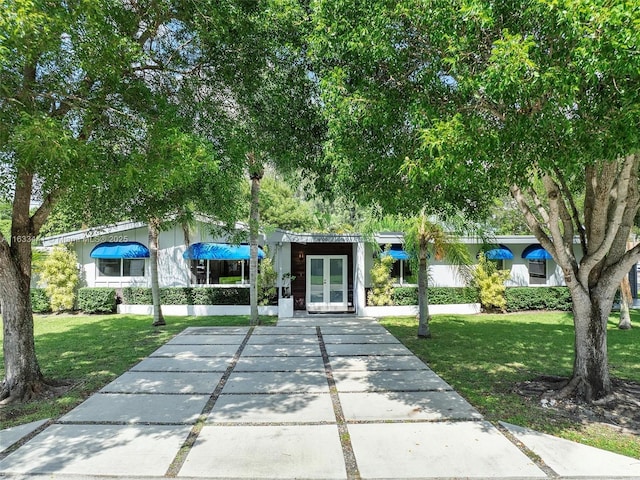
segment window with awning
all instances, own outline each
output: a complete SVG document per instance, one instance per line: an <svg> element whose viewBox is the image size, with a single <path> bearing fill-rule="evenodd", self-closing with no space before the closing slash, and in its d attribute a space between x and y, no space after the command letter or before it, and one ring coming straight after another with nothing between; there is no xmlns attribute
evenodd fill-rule
<svg viewBox="0 0 640 480"><path fill-rule="evenodd" d="M547 268L546 261L553 257L539 244L532 244L525 248L522 254L522 258L528 260L529 276L529 283L533 285L543 285L547 283Z"/></svg>
<svg viewBox="0 0 640 480"><path fill-rule="evenodd" d="M98 276L115 277L133 277L145 275L145 259L150 257L150 253L147 247L138 242L104 242L95 246L90 253L90 257L96 259Z"/></svg>
<svg viewBox="0 0 640 480"><path fill-rule="evenodd" d="M391 277L395 279L399 285L412 284L418 283L411 270L410 261L411 257L409 253L404 250L402 244L392 244L389 250L384 250L380 253L380 257L389 256L395 260L392 267L391 273Z"/></svg>
<svg viewBox="0 0 640 480"><path fill-rule="evenodd" d="M221 285L249 284L249 270L250 246L245 244L237 245L220 243L201 242L190 245L184 253L183 258L190 261L191 283L199 285ZM258 254L258 260L265 258L265 252L259 247Z"/></svg>

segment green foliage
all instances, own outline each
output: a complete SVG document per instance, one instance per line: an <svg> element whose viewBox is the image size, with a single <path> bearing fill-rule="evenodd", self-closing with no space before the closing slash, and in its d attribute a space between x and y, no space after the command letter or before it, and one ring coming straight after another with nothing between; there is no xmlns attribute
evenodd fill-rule
<svg viewBox="0 0 640 480"><path fill-rule="evenodd" d="M474 303L478 303L478 293L476 288L472 287L429 287L429 304L436 305L461 304ZM393 291L393 305L418 305L418 291L417 287L395 287Z"/></svg>
<svg viewBox="0 0 640 480"><path fill-rule="evenodd" d="M48 313L52 311L50 303L49 298L45 289L39 288L32 288L30 292L31 298L32 311L35 313Z"/></svg>
<svg viewBox="0 0 640 480"><path fill-rule="evenodd" d="M376 306L393 305L393 280L391 277L391 272L394 261L393 257L387 254L375 258L371 270L371 282L372 286L367 296L368 304ZM385 252L389 252L390 246L385 246Z"/></svg>
<svg viewBox="0 0 640 480"><path fill-rule="evenodd" d="M478 263L472 272L473 284L478 290L480 302L483 309L487 311L498 311L502 312L506 311L505 282L510 276L510 272L505 270L498 270L495 263L485 257L484 253L481 252L478 257Z"/></svg>
<svg viewBox="0 0 640 480"><path fill-rule="evenodd" d="M261 182L260 197L260 217L262 224L266 227L279 228L291 231L302 232L306 232L315 231L318 224L314 215L310 204L301 200L295 196L291 188L283 181L270 176L265 176Z"/></svg>
<svg viewBox="0 0 640 480"><path fill-rule="evenodd" d="M547 310L568 311L572 311L572 301L570 292L567 287L508 287L506 290L506 307L507 311L512 312L531 310Z"/></svg>
<svg viewBox="0 0 640 480"><path fill-rule="evenodd" d="M274 268L272 259L267 257L260 262L260 268L257 280L258 282L258 305L272 305L277 298L277 277L278 275Z"/></svg>
<svg viewBox="0 0 640 480"><path fill-rule="evenodd" d="M45 289L49 298L51 309L55 312L73 309L76 297L76 292L79 282L79 273L77 256L74 252L63 246L55 246L46 258L41 264L40 277L41 284Z"/></svg>
<svg viewBox="0 0 640 480"><path fill-rule="evenodd" d="M249 289L245 288L187 287L168 287L166 288L161 288L161 304L168 305L249 305ZM139 305L148 305L152 304L151 288L146 287L127 287L122 289L122 304Z"/></svg>
<svg viewBox="0 0 640 480"><path fill-rule="evenodd" d="M78 308L85 313L91 314L96 313L112 313L116 311L116 291L112 288L80 288L78 292Z"/></svg>

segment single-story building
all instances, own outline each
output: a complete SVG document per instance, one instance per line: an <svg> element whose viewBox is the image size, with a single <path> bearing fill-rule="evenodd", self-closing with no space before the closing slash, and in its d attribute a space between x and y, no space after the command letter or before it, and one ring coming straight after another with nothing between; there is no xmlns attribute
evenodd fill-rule
<svg viewBox="0 0 640 480"><path fill-rule="evenodd" d="M391 246L389 253L395 260L392 275L400 286L416 285L416 276L411 267L408 254L402 249L403 233L380 233L371 239L358 234L300 233L277 230L261 236L259 256L269 255L277 272L280 316L288 316L296 312L345 312L367 315L366 292L370 285L370 272L375 258L386 244ZM159 282L161 287L199 287L204 286L249 288L249 245L236 244L224 235L212 234L212 222L205 217L199 217L194 228L186 234L179 225L159 233ZM111 226L77 231L43 239L43 246L48 247L68 243L76 253L80 265L82 286L122 288L132 286L151 286L147 226L144 222L122 222ZM533 236L496 236L495 247L486 252L487 258L497 262L499 268L511 271L507 286L564 286L562 271ZM442 287L466 286L467 282L460 269L443 261L430 259L430 285ZM486 247L480 238L464 237L460 241L467 245L473 259ZM637 273L632 288L637 299ZM237 224L236 229L245 230L245 225ZM576 254L579 255L579 245L575 244Z"/></svg>

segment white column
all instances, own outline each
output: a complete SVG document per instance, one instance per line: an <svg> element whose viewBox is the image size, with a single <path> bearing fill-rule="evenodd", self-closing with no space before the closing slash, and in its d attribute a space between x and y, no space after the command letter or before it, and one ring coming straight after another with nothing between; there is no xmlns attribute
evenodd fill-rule
<svg viewBox="0 0 640 480"><path fill-rule="evenodd" d="M355 255L354 278L354 301L357 314L361 314L366 306L365 283L365 243L361 241L355 244Z"/></svg>

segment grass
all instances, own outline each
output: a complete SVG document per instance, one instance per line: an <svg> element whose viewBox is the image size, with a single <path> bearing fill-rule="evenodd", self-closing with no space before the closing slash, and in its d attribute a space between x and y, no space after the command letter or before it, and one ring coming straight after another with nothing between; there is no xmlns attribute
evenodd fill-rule
<svg viewBox="0 0 640 480"><path fill-rule="evenodd" d="M623 433L599 424L584 425L573 423L553 410L542 406L537 402L527 400L511 391L515 384L542 375L570 376L572 371L574 338L572 315L563 313L547 313L534 312L504 315L435 315L430 323L433 339L423 340L416 338L417 322L415 318L397 317L381 319L381 323L483 414L487 420L494 422L500 420L640 459L640 437ZM628 331L617 330L617 320L612 317L609 323L608 342L610 370L613 377L640 382L640 330L636 328ZM640 323L640 312L636 310L632 315L632 323Z"/></svg>
<svg viewBox="0 0 640 480"><path fill-rule="evenodd" d="M58 398L42 400L21 405L2 407L0 411L0 429L46 418L56 418L66 413L96 391L126 371L182 330L190 326L247 326L249 321L247 316L203 317L166 317L167 326L153 328L151 317L140 315L35 315L34 322L36 353L43 374L46 378L71 381L74 387ZM275 324L275 318L262 317L262 324ZM4 358L0 356L0 374L4 375Z"/></svg>

